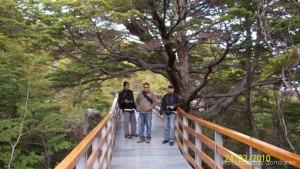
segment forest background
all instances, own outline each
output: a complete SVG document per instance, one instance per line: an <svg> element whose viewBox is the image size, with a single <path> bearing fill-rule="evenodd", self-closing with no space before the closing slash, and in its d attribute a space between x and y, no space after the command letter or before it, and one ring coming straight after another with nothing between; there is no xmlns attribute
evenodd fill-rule
<svg viewBox="0 0 300 169"><path fill-rule="evenodd" d="M184 109L190 113L296 153L300 153L300 95L298 91L299 86L300 36L300 3L296 0L247 0L230 0L220 1L193 0L179 1L163 0L158 1L150 0L86 0L82 1L70 0L25 0L0 0L0 168L54 168L83 137L82 126L85 109L91 108L99 110L102 116L105 116L115 94L122 89L122 81L130 81L132 90L137 91L141 90L142 83L147 82L151 83L151 90L159 94L164 94L168 83L172 83L185 102ZM239 151L248 151L234 143L231 143L232 149Z"/></svg>

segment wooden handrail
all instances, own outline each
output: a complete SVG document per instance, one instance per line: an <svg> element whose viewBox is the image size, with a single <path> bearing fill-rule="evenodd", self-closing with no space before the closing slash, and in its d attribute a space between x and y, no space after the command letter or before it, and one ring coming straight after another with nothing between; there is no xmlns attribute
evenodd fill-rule
<svg viewBox="0 0 300 169"><path fill-rule="evenodd" d="M118 118L118 112L119 110L117 104L117 97L115 97L112 105L108 115L106 115L102 121L78 144L54 169L72 169L76 166L80 166L79 168L83 167L84 168L90 168L94 165L97 166L101 166L100 168L108 168L108 162L110 161L112 148L114 141L114 137L116 130L116 125ZM88 150L92 147L93 150L91 154L88 158ZM93 148L92 145L95 141L95 145ZM100 162L99 159L104 159ZM102 164L105 160L106 162ZM101 155L101 158L98 157Z"/></svg>
<svg viewBox="0 0 300 169"><path fill-rule="evenodd" d="M195 132L195 137L201 141L200 136L205 136L201 134L203 133L198 133L192 128L184 123L184 119L188 119L202 126L204 126L222 135L224 135L247 145L251 148L255 148L257 150L265 153L270 156L274 157L281 160L287 164L300 168L300 155L287 151L281 148L275 146L254 138L246 135L224 127L218 125L202 119L187 113L182 109L178 107L178 111L183 117L183 122L178 123L182 128L177 127L177 130L183 130L179 132L184 134L177 135L178 139L176 140L184 140L180 144L184 145L179 147L184 153L182 154L186 154L186 149L191 146L185 145L185 141L188 138L184 138L188 133ZM226 155L233 157L234 158L228 159L234 164L236 163L239 168L245 168L245 165L255 168L260 168L253 165L251 161L246 161L240 157L223 146L223 142L217 143L205 137L207 139L200 143L205 144L210 142L214 142L214 148L215 152L223 157ZM195 155L196 153L203 150L199 150L196 146ZM195 168L197 166L201 166L201 164L193 164ZM251 159L250 154L247 158ZM212 148L211 144L207 145ZM185 129L190 128L187 130Z"/></svg>
<svg viewBox="0 0 300 169"><path fill-rule="evenodd" d="M277 147L262 141L243 134L196 117L187 113L183 109L178 108L179 115L180 114L176 128L177 132L176 139L179 148L182 152L183 156L196 168L202 168L202 162L204 162L211 168L222 169L224 164L224 157L238 167L244 169L248 168L255 169L259 169L262 164L256 164L251 158L247 160L228 149L223 146L222 136L227 136L233 139L249 146L250 148L250 156L252 156L252 149L254 149L265 153L269 156L274 157L296 167L300 168L300 156ZM55 169L73 169L74 167L79 168L99 168L104 169L108 168L112 153L112 147L114 144L114 138L119 117L118 113L119 109L117 105L117 96L113 102L112 106L109 113L74 149L66 156L64 160L55 167ZM212 130L215 132L215 138L213 141L202 133L202 126ZM202 145L205 145L214 151L214 160L202 150ZM189 119L195 123L195 128L189 126L188 121ZM189 135L193 135L195 138L195 142L190 141ZM159 114L159 107L155 107L154 113ZM194 155L190 155L190 151L194 151ZM90 156L87 151L91 148ZM233 158L225 157L229 156Z"/></svg>

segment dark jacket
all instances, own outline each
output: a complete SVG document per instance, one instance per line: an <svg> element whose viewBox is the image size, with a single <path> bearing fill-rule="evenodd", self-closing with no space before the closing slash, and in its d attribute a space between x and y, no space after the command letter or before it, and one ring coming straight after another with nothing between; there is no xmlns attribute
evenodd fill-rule
<svg viewBox="0 0 300 169"><path fill-rule="evenodd" d="M176 111L176 108L182 105L183 103L183 101L177 93L168 93L164 95L162 99L160 111L160 115L164 114L163 113L163 112L168 111ZM173 109L168 107L168 106L172 106L174 107Z"/></svg>
<svg viewBox="0 0 300 169"><path fill-rule="evenodd" d="M136 106L134 100L133 92L130 90L122 90L118 95L118 100L119 108L123 110L126 109L134 109L132 108L136 109ZM129 102L130 103L125 103L126 98Z"/></svg>

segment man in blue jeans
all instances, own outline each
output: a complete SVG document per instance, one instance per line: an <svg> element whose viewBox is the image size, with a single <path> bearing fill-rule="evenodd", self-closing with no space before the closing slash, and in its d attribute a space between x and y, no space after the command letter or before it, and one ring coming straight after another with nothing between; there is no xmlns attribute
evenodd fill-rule
<svg viewBox="0 0 300 169"><path fill-rule="evenodd" d="M169 145L172 146L174 145L175 137L175 122L177 114L176 109L177 107L182 105L183 103L183 101L178 94L174 93L174 89L173 85L169 85L168 88L168 93L163 96L161 104L160 115L163 118L164 122L164 139L162 143L165 144L169 142Z"/></svg>
<svg viewBox="0 0 300 169"><path fill-rule="evenodd" d="M145 143L150 143L151 141L151 136L152 116L152 110L156 105L157 103L155 95L150 91L150 87L149 83L144 83L143 86L143 91L140 92L137 97L136 102L137 111L139 112L138 125L139 134L140 138L137 142L138 143L147 142ZM145 128L145 124L146 126L146 136L144 136Z"/></svg>

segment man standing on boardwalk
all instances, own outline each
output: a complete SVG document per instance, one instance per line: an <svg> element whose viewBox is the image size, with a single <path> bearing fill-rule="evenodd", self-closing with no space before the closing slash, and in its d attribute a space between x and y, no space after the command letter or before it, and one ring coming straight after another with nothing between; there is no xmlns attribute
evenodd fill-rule
<svg viewBox="0 0 300 169"><path fill-rule="evenodd" d="M139 93L136 100L137 110L139 113L138 126L139 130L139 134L140 138L137 142L138 143L144 142L149 143L151 142L151 136L152 116L152 110L156 105L157 103L155 95L150 91L150 87L149 83L144 83L143 86L143 91ZM145 126L146 124L146 136L144 136Z"/></svg>
<svg viewBox="0 0 300 169"><path fill-rule="evenodd" d="M138 136L136 133L136 120L135 113L134 109L136 109L136 106L134 100L133 92L130 89L129 91L130 86L129 82L125 82L127 81L123 82L123 90L119 93L118 98L119 108L122 109L123 114L124 118L124 126L125 138L131 139L133 135L134 136L136 137ZM129 132L129 122L131 126L131 135Z"/></svg>
<svg viewBox="0 0 300 169"><path fill-rule="evenodd" d="M165 144L169 142L169 145L172 146L174 145L175 137L175 122L177 114L176 108L179 106L183 105L183 101L177 93L174 93L174 88L172 84L171 83L168 87L168 93L163 96L161 104L160 115L164 122L164 139L162 143Z"/></svg>

